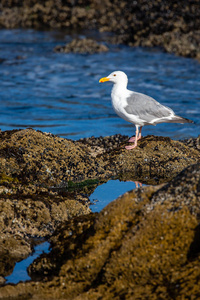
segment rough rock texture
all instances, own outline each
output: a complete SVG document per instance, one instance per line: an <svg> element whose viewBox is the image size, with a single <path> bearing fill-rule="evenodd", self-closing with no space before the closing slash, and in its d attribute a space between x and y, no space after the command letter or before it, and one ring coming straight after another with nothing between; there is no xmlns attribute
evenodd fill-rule
<svg viewBox="0 0 200 300"><path fill-rule="evenodd" d="M0 15L0 27L9 28L21 27L26 28L66 28L71 30L94 29L104 32L113 32L115 37L109 38L110 41L132 45L153 46L162 46L166 51L189 57L200 59L200 41L199 37L200 33L200 9L199 0L170 1L163 1L155 0L151 1L145 0L132 1L108 0L81 0L77 1L65 0L46 0L42 1L34 0L9 0L2 0L0 4L0 9L2 12Z"/></svg>
<svg viewBox="0 0 200 300"><path fill-rule="evenodd" d="M81 215L89 214L90 210L88 205L89 201L86 197L77 196L73 194L63 195L56 195L55 193L30 195L13 195L9 193L5 195L0 195L0 226L1 230L0 243L0 276L8 276L12 271L16 262L25 258L32 252L33 246L38 242L37 238L46 238L50 236L58 225L62 222Z"/></svg>
<svg viewBox="0 0 200 300"><path fill-rule="evenodd" d="M148 184L165 182L171 179L185 167L198 161L200 156L196 139L182 142L173 141L168 138L149 136L140 140L137 148L132 151L125 150L124 146L129 137L118 135L107 137L81 139L76 142L30 129L0 132L0 226L1 230L0 245L0 276L8 275L12 270L16 261L26 257L32 250L34 242L33 238L46 238L52 235L58 225L78 216L86 215L90 213L88 196L92 193L95 187L110 178L117 177L121 179L142 181Z"/></svg>
<svg viewBox="0 0 200 300"><path fill-rule="evenodd" d="M70 52L84 54L91 54L103 52L107 52L108 51L108 47L95 41L91 39L83 38L85 39L75 39L73 40L69 43L64 46L56 46L54 49L55 52L59 52L70 53Z"/></svg>
<svg viewBox="0 0 200 300"><path fill-rule="evenodd" d="M143 38L139 41L133 44L136 45L134 46L139 45L144 47L148 47L159 46L163 48L168 52L178 54L176 55L194 58L200 60L200 30L195 30L195 31L187 33L183 33L179 31L170 32L166 32L161 35L157 34L152 34L147 38Z"/></svg>
<svg viewBox="0 0 200 300"><path fill-rule="evenodd" d="M182 142L189 147L196 149L199 151L200 151L200 135L196 138L192 138L184 140Z"/></svg>
<svg viewBox="0 0 200 300"><path fill-rule="evenodd" d="M29 129L29 130L1 132L0 135L1 142L0 151L0 226L1 230L0 243L0 275L5 276L11 273L15 263L29 255L35 242L32 238L48 237L62 221L66 221L74 217L90 213L88 198L73 192L69 193L50 188L58 181L57 175L62 167L63 151L68 153L64 157L66 165L70 166L70 159L74 160L71 170L73 174L73 166L80 163L81 169L81 152L76 156L77 146L75 151L71 154L72 149L68 152L68 148L74 143L69 141L63 144L60 150L60 144L62 139L38 132ZM82 163L87 164L87 159L82 158ZM51 171L54 175L51 179ZM58 183L62 183L61 178Z"/></svg>
<svg viewBox="0 0 200 300"><path fill-rule="evenodd" d="M71 183L79 183L91 179L105 180L118 175L128 178L147 182L154 179L154 182L171 179L176 175L184 168L198 161L200 156L198 150L189 147L178 141L174 141L169 138L150 136L145 137L138 142L138 147L131 151L124 149L126 138L118 135L112 137L83 139L76 142L30 129L20 130L6 131L0 133L0 179L1 187L0 192L4 194L21 194L25 195L48 192L49 188L56 187L69 187Z"/></svg>
<svg viewBox="0 0 200 300"><path fill-rule="evenodd" d="M164 187L148 187L127 193L111 203L98 214L91 214L62 224L51 239L53 248L51 253L40 258L28 270L35 280L39 279L43 276L43 282L34 282L20 283L16 286L5 286L0 289L0 299L20 299L48 299L150 299L200 299L199 287L200 269L199 207L200 189L200 164L190 166ZM192 201L188 201L188 192Z"/></svg>
<svg viewBox="0 0 200 300"><path fill-rule="evenodd" d="M8 230L9 232L8 227L5 233L4 231L4 227L3 229L1 225L2 221L0 224L1 231L0 244L0 278L2 278L11 274L13 269L16 262L26 258L32 251L32 247L31 243L32 242L27 239L22 239L22 237L16 233L17 234L9 233ZM10 228L10 231L12 231L12 227ZM1 284L1 279L0 281L0 286Z"/></svg>
<svg viewBox="0 0 200 300"><path fill-rule="evenodd" d="M200 205L200 174L199 165L192 165L187 172L183 171L171 181L157 192L151 199L151 207L150 205L151 210L154 209L154 204L157 205L158 203L164 206L167 200L168 209L170 208L171 210L176 211L180 209L185 206L187 206L191 213L196 215L199 219Z"/></svg>
<svg viewBox="0 0 200 300"><path fill-rule="evenodd" d="M196 152L188 152L188 148L182 143L178 141L174 141L167 137L147 136L139 141L138 146L134 150L134 152L124 150L123 148L118 151L114 152L112 157L110 157L111 165L113 164L115 170L117 169L120 178L126 180L130 179L134 179L148 184L152 183L153 184L158 183L165 182L169 180L180 172L181 170L189 165L199 161L200 155L199 151L195 150L191 147L190 149ZM196 158L194 161L194 155ZM174 175L171 177L172 173Z"/></svg>
<svg viewBox="0 0 200 300"><path fill-rule="evenodd" d="M52 135L29 129L24 130L1 132L0 136L1 146L0 144L1 181L10 183L11 186L16 184L20 190L20 183L23 182L23 190L25 185L32 187L31 193L34 193L33 189L39 185L41 191L41 187L49 187L58 185L65 181L66 185L69 180L75 181L83 181L91 171L95 169L95 159L89 156L85 147L81 147L72 141L64 139ZM97 166L99 172L104 172L104 169L100 170ZM23 193L29 192L28 190Z"/></svg>

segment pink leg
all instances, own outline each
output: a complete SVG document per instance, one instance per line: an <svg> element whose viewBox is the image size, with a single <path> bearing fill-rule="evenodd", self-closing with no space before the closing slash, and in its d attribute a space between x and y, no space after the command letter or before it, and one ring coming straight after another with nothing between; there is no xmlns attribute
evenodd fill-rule
<svg viewBox="0 0 200 300"><path fill-rule="evenodd" d="M128 141L129 143L130 141L130 143L135 141L135 136L131 137Z"/></svg>
<svg viewBox="0 0 200 300"><path fill-rule="evenodd" d="M142 183L138 181L134 181L134 182L136 186L136 188L142 187Z"/></svg>
<svg viewBox="0 0 200 300"><path fill-rule="evenodd" d="M137 140L141 139L142 136L141 135L142 127L140 127L139 135L138 136ZM128 141L129 142L135 142L135 136L131 137Z"/></svg>
<svg viewBox="0 0 200 300"><path fill-rule="evenodd" d="M141 133L142 129L142 127L140 127L138 138L137 140L141 139L142 137Z"/></svg>
<svg viewBox="0 0 200 300"><path fill-rule="evenodd" d="M136 126L135 140L133 145L127 146L124 147L128 150L130 150L136 147L137 146L137 142L139 135L138 137L139 131L138 130L138 126Z"/></svg>

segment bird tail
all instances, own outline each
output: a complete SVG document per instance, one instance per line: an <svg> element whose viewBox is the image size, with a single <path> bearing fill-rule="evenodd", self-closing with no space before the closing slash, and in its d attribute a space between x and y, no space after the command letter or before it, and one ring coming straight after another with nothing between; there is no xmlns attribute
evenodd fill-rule
<svg viewBox="0 0 200 300"><path fill-rule="evenodd" d="M185 118L175 115L171 121L173 123L182 123L180 124L187 123L195 123L193 121L186 118Z"/></svg>
<svg viewBox="0 0 200 300"><path fill-rule="evenodd" d="M169 117L166 117L159 119L154 123L155 125L159 123L165 123L163 122L172 123L182 123L180 124L189 123L194 123L193 121L186 118L181 117L176 115L173 115Z"/></svg>

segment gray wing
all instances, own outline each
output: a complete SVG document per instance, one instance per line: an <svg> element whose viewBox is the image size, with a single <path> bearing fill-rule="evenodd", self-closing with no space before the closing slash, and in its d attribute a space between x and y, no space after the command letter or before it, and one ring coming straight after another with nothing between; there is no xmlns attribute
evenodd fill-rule
<svg viewBox="0 0 200 300"><path fill-rule="evenodd" d="M146 95L138 93L134 93L129 97L127 99L127 104L129 104L125 107L125 111L129 114L139 116L140 119L144 120L148 123L150 123L155 119L168 117L174 113L171 109L161 104L152 98Z"/></svg>

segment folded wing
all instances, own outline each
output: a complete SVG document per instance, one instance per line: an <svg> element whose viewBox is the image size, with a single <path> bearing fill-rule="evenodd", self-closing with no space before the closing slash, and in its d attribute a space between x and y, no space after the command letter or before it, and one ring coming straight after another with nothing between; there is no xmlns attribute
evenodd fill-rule
<svg viewBox="0 0 200 300"><path fill-rule="evenodd" d="M151 124L156 125L156 124L165 122L170 123L192 123L193 121L177 116L173 111L173 110L168 107L161 104L152 98L146 95L139 93L137 93L133 92L127 99L127 107L126 105L124 109L125 109L126 113L137 116L146 123L144 124L146 125Z"/></svg>

